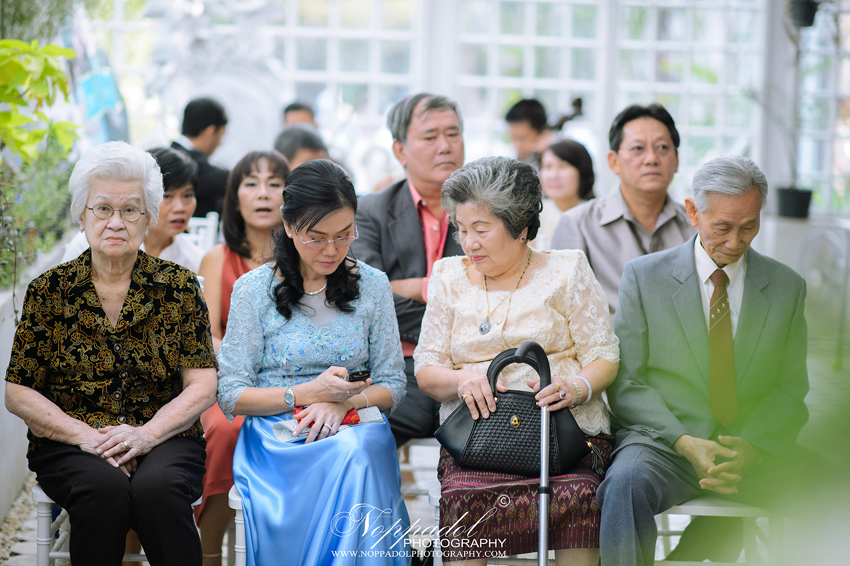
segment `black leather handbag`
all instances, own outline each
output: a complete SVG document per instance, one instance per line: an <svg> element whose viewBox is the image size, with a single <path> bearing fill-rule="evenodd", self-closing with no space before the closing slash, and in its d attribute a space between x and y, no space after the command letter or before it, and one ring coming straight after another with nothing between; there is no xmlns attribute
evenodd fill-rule
<svg viewBox="0 0 850 566"><path fill-rule="evenodd" d="M509 349L496 356L488 368L487 375L496 400L496 410L487 418L473 419L465 402L454 410L435 433L436 438L460 466L477 469L527 476L539 476L541 468L540 446L541 442L541 408L537 406L534 392L510 391L500 394L496 389L496 381L502 370L512 363L524 363L530 365L540 376L540 389L548 386L551 380L549 363L542 346L529 340L517 349ZM589 453L594 452L594 470L601 465L598 450L588 442L568 409L562 409L551 413L549 421L549 476L564 475Z"/></svg>

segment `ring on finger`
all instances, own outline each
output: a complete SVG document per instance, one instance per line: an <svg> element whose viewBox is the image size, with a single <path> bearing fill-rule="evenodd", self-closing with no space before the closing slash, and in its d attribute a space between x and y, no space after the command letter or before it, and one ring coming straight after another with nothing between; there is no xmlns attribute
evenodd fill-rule
<svg viewBox="0 0 850 566"><path fill-rule="evenodd" d="M327 429L332 430L332 427L326 423L324 423L323 426L324 427L329 428Z"/></svg>
<svg viewBox="0 0 850 566"><path fill-rule="evenodd" d="M130 444L128 442L124 441L123 443L125 450L125 451L129 451L131 448Z"/></svg>
<svg viewBox="0 0 850 566"><path fill-rule="evenodd" d="M559 395L560 399L565 399L567 395L567 392L565 391L560 391Z"/></svg>
<svg viewBox="0 0 850 566"><path fill-rule="evenodd" d="M462 401L465 401L466 398L471 396L471 394L463 394L461 398Z"/></svg>

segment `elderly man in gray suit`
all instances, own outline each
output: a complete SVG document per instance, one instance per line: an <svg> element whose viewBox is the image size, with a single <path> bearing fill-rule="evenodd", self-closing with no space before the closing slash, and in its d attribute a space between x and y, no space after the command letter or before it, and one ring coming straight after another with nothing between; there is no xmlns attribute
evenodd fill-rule
<svg viewBox="0 0 850 566"><path fill-rule="evenodd" d="M657 531L653 515L708 491L767 507L791 454L797 454L796 437L809 415L803 400L808 390L806 361L807 329L804 314L806 282L790 268L750 249L767 196L767 181L761 170L746 157L726 156L709 161L695 173L692 198L686 199L687 213L698 234L681 246L635 259L625 266L615 321L622 361L616 381L606 391L617 424L615 459L597 493L602 506L601 555L603 565L653 565Z"/></svg>
<svg viewBox="0 0 850 566"><path fill-rule="evenodd" d="M389 111L387 123L393 137L393 153L407 173L407 178L360 199L356 219L360 237L352 244L352 255L370 265L387 273L392 287L407 376L407 395L402 403L388 419L398 446L404 444L408 439L432 436L439 424L439 403L419 391L413 372L413 350L418 342L427 294L427 285L433 263L439 258L464 254L440 201L442 183L464 163L464 147L461 118L456 103L446 97L420 93L400 99Z"/></svg>

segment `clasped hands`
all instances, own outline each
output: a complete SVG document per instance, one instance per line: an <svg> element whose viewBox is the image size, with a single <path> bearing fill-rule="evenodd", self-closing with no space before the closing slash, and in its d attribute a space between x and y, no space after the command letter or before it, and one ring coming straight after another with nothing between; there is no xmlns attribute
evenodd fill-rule
<svg viewBox="0 0 850 566"><path fill-rule="evenodd" d="M461 378L457 390L459 398L466 403L474 420L478 419L480 414L484 418L488 418L491 412L496 410L496 397L493 393L486 375L469 371L457 371ZM550 412L576 405L577 401L577 393L573 384L558 376L552 376L552 383L541 391L539 380L526 380L527 385L535 392L538 406L548 405ZM508 391L500 377L496 383L497 392L502 393Z"/></svg>
<svg viewBox="0 0 850 566"><path fill-rule="evenodd" d="M146 454L157 445L149 431L143 426L135 427L125 424L116 426L109 426L98 429L90 427L85 437L77 444L83 451L100 456L113 466L118 468L126 475L130 477L137 467L137 457Z"/></svg>
<svg viewBox="0 0 850 566"><path fill-rule="evenodd" d="M682 435L674 445L674 449L691 463L698 475L701 488L723 494L732 494L738 492L737 484L741 481L744 473L761 460L760 451L742 438L722 435L718 436L718 442L694 437L687 435ZM729 459L715 465L715 459L719 456Z"/></svg>
<svg viewBox="0 0 850 566"><path fill-rule="evenodd" d="M296 396L296 403L299 403L298 394L302 393L301 388L305 388L305 392L312 401L306 409L293 416L299 423L292 434L297 438L306 428L311 427L305 442L308 443L326 438L335 434L349 410L355 407L350 400L372 384L371 378L361 382L347 382L348 370L345 368L332 366L311 382L299 386L299 391ZM306 387L310 387L311 391L306 391Z"/></svg>

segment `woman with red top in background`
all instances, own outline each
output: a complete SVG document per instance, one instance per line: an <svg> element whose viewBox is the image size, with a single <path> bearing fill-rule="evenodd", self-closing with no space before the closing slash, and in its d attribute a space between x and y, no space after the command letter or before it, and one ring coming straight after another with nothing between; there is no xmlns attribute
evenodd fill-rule
<svg viewBox="0 0 850 566"><path fill-rule="evenodd" d="M282 190L290 170L283 156L276 152L250 152L234 167L228 179L222 217L222 229L225 241L209 251L202 260L199 273L204 279L204 293L210 314L210 322L215 350L217 353L226 330L231 294L235 281L243 274L266 263L272 256L272 234L281 229L282 223L280 209L283 203ZM201 418L207 443L206 473L203 481L204 495L202 504L194 509L200 532L205 566L220 566L223 537L234 514L228 505L227 493L233 484L232 469L233 453L242 423L241 415L229 423L217 405L202 414Z"/></svg>

